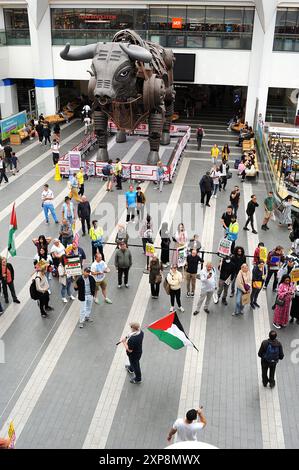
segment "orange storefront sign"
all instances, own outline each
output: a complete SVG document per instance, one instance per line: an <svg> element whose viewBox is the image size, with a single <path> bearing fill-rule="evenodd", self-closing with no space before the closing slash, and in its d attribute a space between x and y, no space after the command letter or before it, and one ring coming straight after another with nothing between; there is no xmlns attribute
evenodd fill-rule
<svg viewBox="0 0 299 470"><path fill-rule="evenodd" d="M182 18L172 18L172 28L175 29L182 29Z"/></svg>

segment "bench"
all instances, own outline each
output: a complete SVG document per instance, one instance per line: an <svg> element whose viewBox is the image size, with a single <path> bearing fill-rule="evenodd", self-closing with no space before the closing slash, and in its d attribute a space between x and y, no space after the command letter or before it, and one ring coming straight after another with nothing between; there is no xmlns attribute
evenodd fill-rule
<svg viewBox="0 0 299 470"><path fill-rule="evenodd" d="M250 150L254 150L255 148L255 142L254 138L247 140L243 140L242 144L242 148L243 152L249 151Z"/></svg>
<svg viewBox="0 0 299 470"><path fill-rule="evenodd" d="M237 123L239 124L234 124L236 125L231 126L231 130L236 132L240 132L240 130L241 130L245 127L245 123Z"/></svg>
<svg viewBox="0 0 299 470"><path fill-rule="evenodd" d="M23 142L22 141L30 137L28 132L23 130L19 130L18 133L11 133L10 136L10 144L13 145L19 145Z"/></svg>

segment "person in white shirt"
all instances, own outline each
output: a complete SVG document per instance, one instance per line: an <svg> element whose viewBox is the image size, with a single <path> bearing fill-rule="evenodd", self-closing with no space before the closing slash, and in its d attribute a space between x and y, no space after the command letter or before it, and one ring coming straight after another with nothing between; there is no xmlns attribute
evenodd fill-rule
<svg viewBox="0 0 299 470"><path fill-rule="evenodd" d="M52 257L54 266L55 266L57 269L63 255L64 256L65 254L65 248L63 244L57 238L53 240L53 244L51 248L50 253Z"/></svg>
<svg viewBox="0 0 299 470"><path fill-rule="evenodd" d="M94 278L96 282L96 288L95 292L94 301L95 303L99 304L98 296L98 292L101 287L102 294L106 303L111 304L112 304L112 302L107 296L107 283L105 280L105 273L110 272L110 271L106 263L102 260L102 256L101 253L97 252L95 256L95 261L92 263L91 268L91 274Z"/></svg>
<svg viewBox="0 0 299 470"><path fill-rule="evenodd" d="M184 419L180 418L176 420L173 426L169 432L167 439L169 443L173 437L176 433L176 442L189 441L199 441L199 432L206 426L207 422L201 407L197 410L193 409L189 410L186 414L186 418ZM198 421L194 422L197 418L198 416Z"/></svg>
<svg viewBox="0 0 299 470"><path fill-rule="evenodd" d="M85 136L89 131L90 133L91 127L91 118L88 116L87 115L84 119L85 131L84 130Z"/></svg>
<svg viewBox="0 0 299 470"><path fill-rule="evenodd" d="M200 273L201 287L201 291L197 307L193 314L193 315L197 315L199 312L202 304L205 299L204 311L208 314L210 312L208 308L214 292L215 292L217 285L217 275L216 270L213 266L211 262L208 262L205 268L202 269Z"/></svg>
<svg viewBox="0 0 299 470"><path fill-rule="evenodd" d="M212 197L217 198L217 190L218 192L220 178L222 174L219 168L215 166L211 171L210 175L213 180L213 188Z"/></svg>
<svg viewBox="0 0 299 470"><path fill-rule="evenodd" d="M59 223L55 210L53 203L54 197L53 191L49 189L49 185L45 183L44 188L41 198L42 198L42 208L43 208L46 221L47 224L49 224L48 212L50 211L53 218L56 224L58 224Z"/></svg>
<svg viewBox="0 0 299 470"><path fill-rule="evenodd" d="M59 142L55 139L53 139L53 141L51 145L52 153L53 163L54 167L58 162L60 153L59 152L60 147Z"/></svg>
<svg viewBox="0 0 299 470"><path fill-rule="evenodd" d="M88 117L91 110L90 106L87 104L83 106L82 111L82 118L85 119L83 118Z"/></svg>

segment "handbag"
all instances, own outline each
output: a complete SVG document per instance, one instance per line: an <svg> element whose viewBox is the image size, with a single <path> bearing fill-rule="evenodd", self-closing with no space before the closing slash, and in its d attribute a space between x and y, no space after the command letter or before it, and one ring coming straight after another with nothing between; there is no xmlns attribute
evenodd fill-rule
<svg viewBox="0 0 299 470"><path fill-rule="evenodd" d="M163 284L163 286L167 295L170 295L170 286L166 278L165 277Z"/></svg>
<svg viewBox="0 0 299 470"><path fill-rule="evenodd" d="M163 275L160 274L156 275L155 282L155 283L160 284L162 281L162 276Z"/></svg>
<svg viewBox="0 0 299 470"><path fill-rule="evenodd" d="M227 179L231 179L232 177L232 173L230 172L228 172L226 176Z"/></svg>
<svg viewBox="0 0 299 470"><path fill-rule="evenodd" d="M262 287L262 281L253 281L252 283L252 287L256 289L261 289Z"/></svg>
<svg viewBox="0 0 299 470"><path fill-rule="evenodd" d="M283 307L285 304L285 299L280 299L277 297L275 301L275 305L277 305L281 307Z"/></svg>
<svg viewBox="0 0 299 470"><path fill-rule="evenodd" d="M249 304L250 302L250 293L244 293L246 294L242 294L241 301L243 306Z"/></svg>

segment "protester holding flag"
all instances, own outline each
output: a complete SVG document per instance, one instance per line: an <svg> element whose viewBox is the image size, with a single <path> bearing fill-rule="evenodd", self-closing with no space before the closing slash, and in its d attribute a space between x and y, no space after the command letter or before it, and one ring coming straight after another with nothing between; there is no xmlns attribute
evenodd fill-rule
<svg viewBox="0 0 299 470"><path fill-rule="evenodd" d="M8 295L8 291L7 287L9 287L14 304L15 303L19 304L20 302L17 297L15 292L14 281L14 271L13 267L9 262L8 264L6 258L2 258L1 260L1 264L0 279L2 284L4 299L5 297L5 303L9 303Z"/></svg>
<svg viewBox="0 0 299 470"><path fill-rule="evenodd" d="M142 380L140 365L140 361L142 354L142 346L144 334L139 323L137 322L131 322L130 325L131 331L126 337L121 339L126 351L130 364L125 366L126 369L129 374L135 374L129 381L133 384L141 384Z"/></svg>

